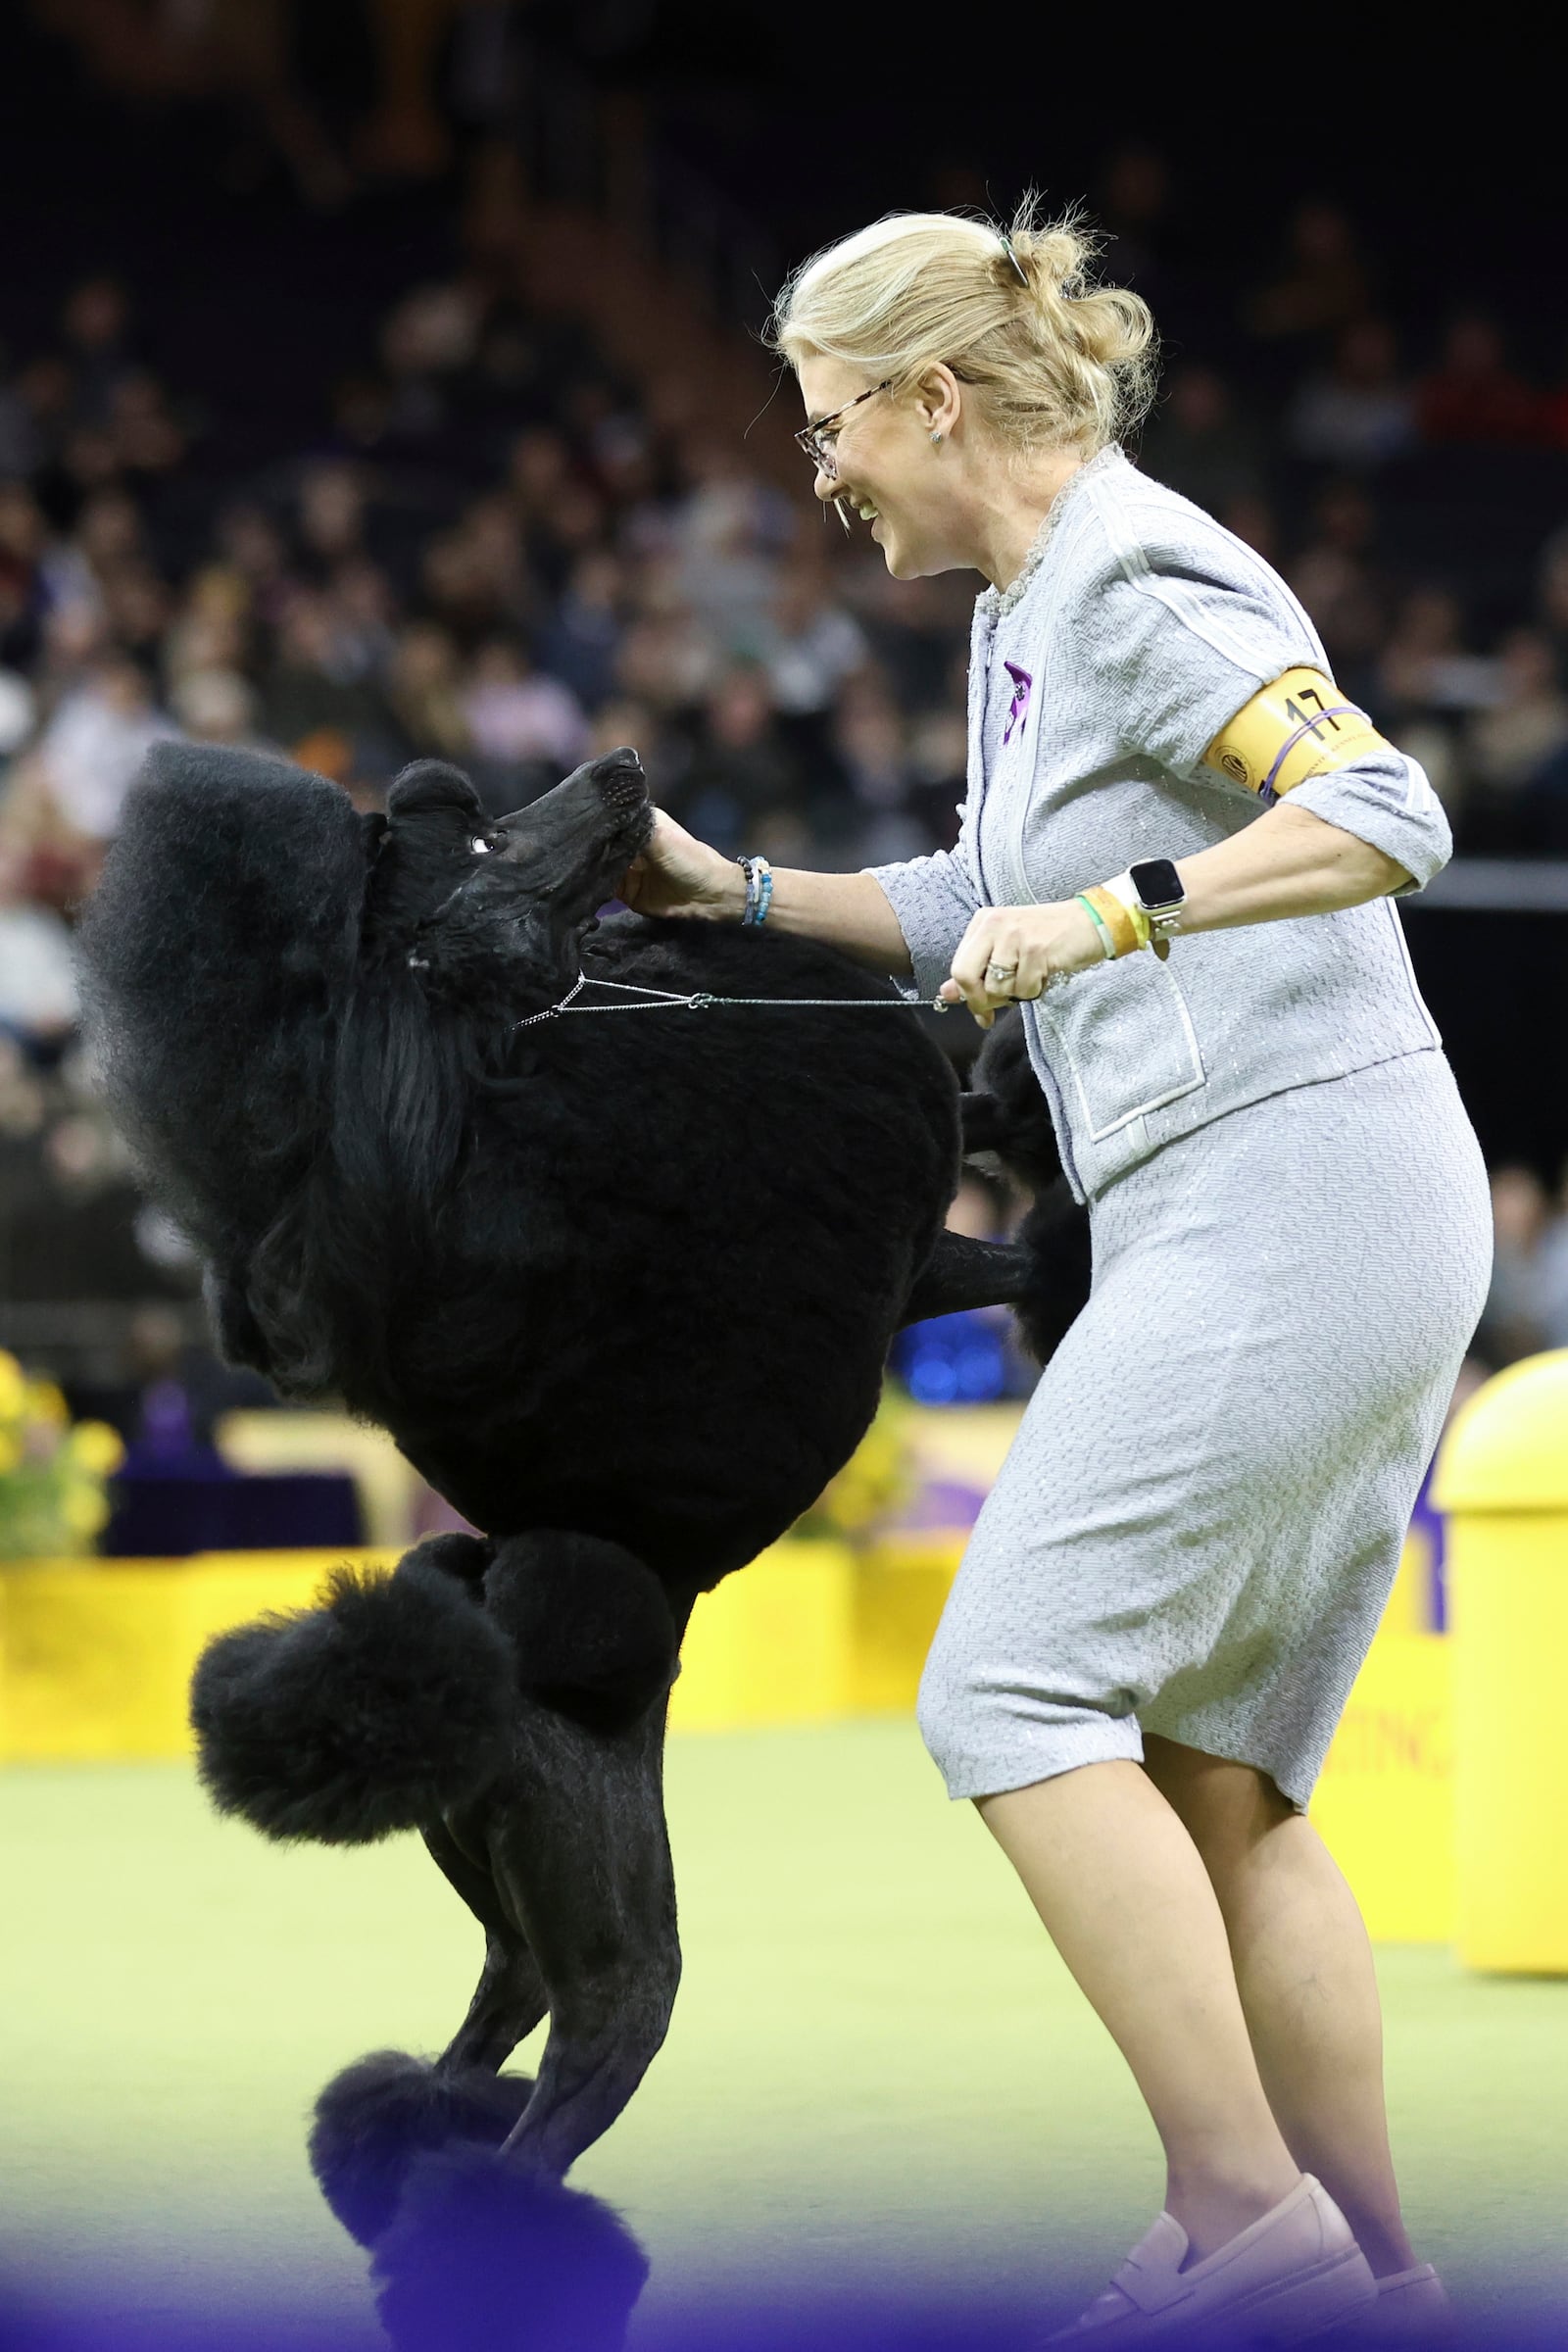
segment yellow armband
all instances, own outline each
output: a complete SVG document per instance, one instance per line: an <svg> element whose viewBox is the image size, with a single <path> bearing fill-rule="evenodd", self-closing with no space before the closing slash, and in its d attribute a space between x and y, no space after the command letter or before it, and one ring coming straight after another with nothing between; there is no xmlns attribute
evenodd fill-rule
<svg viewBox="0 0 1568 2352"><path fill-rule="evenodd" d="M1305 780L1341 769L1369 751L1391 749L1360 709L1345 701L1328 677L1314 669L1297 666L1255 695L1225 726L1203 754L1203 763L1270 804Z"/></svg>

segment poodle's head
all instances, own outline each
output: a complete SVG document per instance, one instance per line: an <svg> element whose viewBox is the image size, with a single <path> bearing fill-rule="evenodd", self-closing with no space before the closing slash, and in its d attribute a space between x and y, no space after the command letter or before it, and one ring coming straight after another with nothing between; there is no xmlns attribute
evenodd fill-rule
<svg viewBox="0 0 1568 2352"><path fill-rule="evenodd" d="M136 783L78 939L90 1037L110 1103L165 1201L211 1263L234 1351L308 1391L328 1376L341 1335L368 1297L392 1305L386 1263L417 1260L464 1149L471 1087L517 1016L554 1001L574 974L579 940L653 828L647 789L635 753L619 750L587 764L526 808L492 820L460 771L433 761L415 764L391 786L386 815L360 815L339 787L274 758L207 746L169 744L156 748Z"/></svg>
<svg viewBox="0 0 1568 2352"><path fill-rule="evenodd" d="M646 781L635 752L624 747L582 765L556 788L512 815L492 819L462 771L439 761L422 761L405 770L390 787L385 822L374 843L362 940L362 957L368 964L400 959L432 998L455 1000L481 1013L499 992L512 1004L553 992L575 976L577 948L601 905L649 837L653 822Z"/></svg>

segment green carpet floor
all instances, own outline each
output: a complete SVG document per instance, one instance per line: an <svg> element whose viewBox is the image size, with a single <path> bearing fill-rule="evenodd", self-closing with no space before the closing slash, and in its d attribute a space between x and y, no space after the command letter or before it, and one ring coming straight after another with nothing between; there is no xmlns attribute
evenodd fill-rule
<svg viewBox="0 0 1568 2352"><path fill-rule="evenodd" d="M628 2113L572 2177L622 2210L656 2266L631 2340L663 2294L731 2289L761 2263L829 2284L838 2276L951 2286L1071 2273L1093 2293L1161 2203L1163 2166L1130 2078L968 1806L950 1806L911 1726L868 1725L672 1741L667 1775L687 1970L669 2040ZM352 2339L375 2344L362 2259L321 2207L303 2160L304 2122L318 2086L349 2058L381 2044L433 2051L459 2021L479 1963L478 1932L412 1838L365 1851L279 1850L212 1816L183 1769L128 1766L0 1773L0 1838L8 1914L0 1957L0 2070L7 2112L0 2157L0 2258L52 2291L199 2301L219 2279L278 2315L331 2308ZM1568 2299L1562 2226L1568 2168L1568 1982L1472 1979L1438 1948L1381 1948L1393 2134L1413 2236L1472 2312L1510 2290Z"/></svg>

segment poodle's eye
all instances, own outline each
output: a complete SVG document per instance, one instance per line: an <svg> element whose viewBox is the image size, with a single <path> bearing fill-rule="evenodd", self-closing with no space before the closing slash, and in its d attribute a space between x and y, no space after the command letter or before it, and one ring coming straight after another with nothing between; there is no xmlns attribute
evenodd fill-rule
<svg viewBox="0 0 1568 2352"><path fill-rule="evenodd" d="M474 836L470 841L470 850L476 854L490 854L494 846L492 839L485 836Z"/></svg>

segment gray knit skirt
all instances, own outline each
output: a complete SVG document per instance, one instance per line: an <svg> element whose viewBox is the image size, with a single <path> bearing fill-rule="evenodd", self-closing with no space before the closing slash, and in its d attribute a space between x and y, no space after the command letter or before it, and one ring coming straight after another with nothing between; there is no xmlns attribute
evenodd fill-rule
<svg viewBox="0 0 1568 2352"><path fill-rule="evenodd" d="M1486 1170L1445 1055L1430 1050L1274 1096L1217 1118L1126 1172L1092 1204L1093 1295L1042 1376L974 1530L928 1657L917 1709L923 1737L955 1799L1013 1789L1097 1759L1142 1757L1145 1731L1261 1770L1303 1811L1390 1592L1410 1514L1488 1288L1493 1237Z"/></svg>

